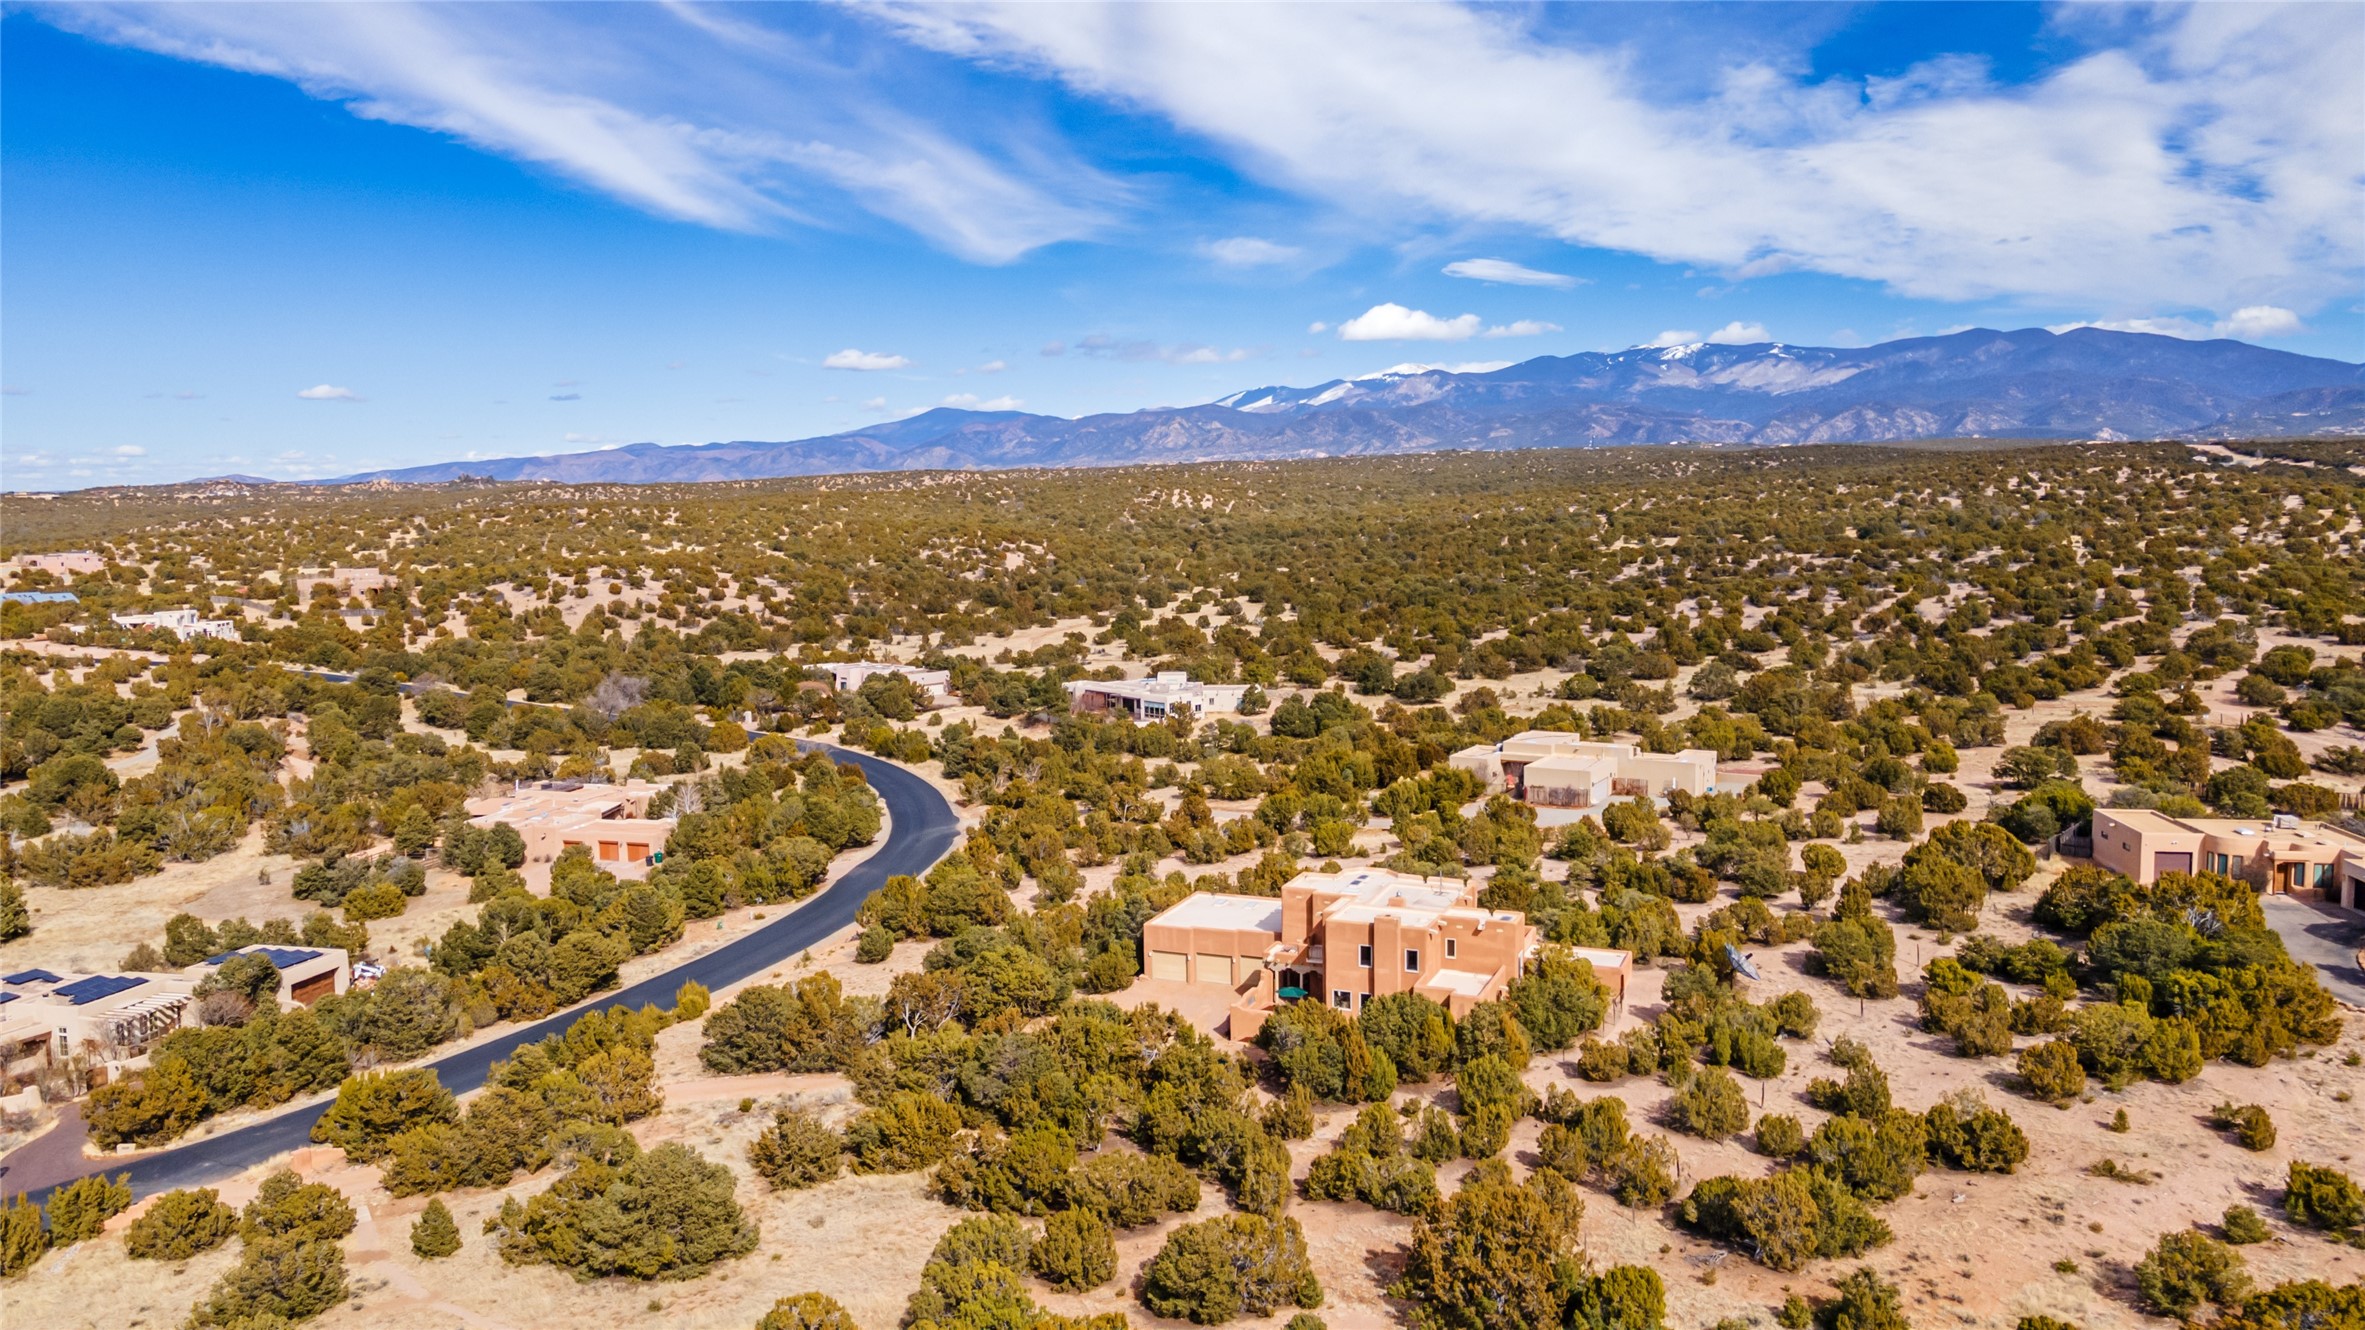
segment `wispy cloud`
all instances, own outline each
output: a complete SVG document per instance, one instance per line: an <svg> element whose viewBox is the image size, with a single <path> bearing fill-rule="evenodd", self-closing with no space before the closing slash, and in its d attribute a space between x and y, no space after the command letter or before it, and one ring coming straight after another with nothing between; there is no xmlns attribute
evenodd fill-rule
<svg viewBox="0 0 2365 1330"><path fill-rule="evenodd" d="M912 362L906 357L898 354L863 351L852 347L829 354L822 362L824 369L870 372L890 371L908 368Z"/></svg>
<svg viewBox="0 0 2365 1330"><path fill-rule="evenodd" d="M1710 344L1745 344L1769 342L1773 340L1763 324L1735 320L1710 333L1703 334L1695 330L1677 329L1663 331L1642 345L1651 348L1667 348L1705 343Z"/></svg>
<svg viewBox="0 0 2365 1330"><path fill-rule="evenodd" d="M1005 395L989 399L981 399L975 394L957 393L946 396L942 401L942 406L990 412L1018 410L1023 407L1023 401L1017 397Z"/></svg>
<svg viewBox="0 0 2365 1330"><path fill-rule="evenodd" d="M1578 285L1582 279L1569 275L1530 268L1510 261L1491 258L1478 258L1449 263L1441 270L1445 275L1489 283L1566 289Z"/></svg>
<svg viewBox="0 0 2365 1330"><path fill-rule="evenodd" d="M1201 247L1202 253L1215 262L1226 267L1249 268L1286 265L1298 262L1304 256L1300 248L1252 236L1238 236L1208 242Z"/></svg>
<svg viewBox="0 0 2365 1330"><path fill-rule="evenodd" d="M147 451L144 447L137 445L120 445L112 450L114 456L121 458L137 458L147 456Z"/></svg>
<svg viewBox="0 0 2365 1330"><path fill-rule="evenodd" d="M1545 321L1524 319L1507 324L1487 328L1482 336L1490 338L1523 337L1563 331L1561 325Z"/></svg>
<svg viewBox="0 0 2365 1330"><path fill-rule="evenodd" d="M571 402L581 400L582 394L574 392L563 393L550 395L548 399L553 402Z"/></svg>
<svg viewBox="0 0 2365 1330"><path fill-rule="evenodd" d="M315 401L333 401L356 402L364 400L350 388L324 383L317 385L297 391L294 395L301 399Z"/></svg>
<svg viewBox="0 0 2365 1330"><path fill-rule="evenodd" d="M1160 362L1183 365L1198 365L1241 362L1252 358L1255 353L1249 349L1238 347L1226 349L1197 343L1165 344L1146 339L1123 339L1101 334L1094 334L1078 339L1073 348L1078 354L1131 362ZM1045 355L1064 354L1066 347L1057 352L1045 347Z"/></svg>
<svg viewBox="0 0 2365 1330"><path fill-rule="evenodd" d="M850 61L800 17L680 4L650 10L611 6L459 6L390 2L361 5L231 6L125 3L43 9L47 20L98 39L289 81L360 116L447 134L483 150L537 165L654 214L727 230L759 231L794 222L852 226L848 205L889 219L964 257L993 264L1103 228L1129 187L1073 156L1053 129L1002 106L929 121L868 61Z"/></svg>
<svg viewBox="0 0 2365 1330"><path fill-rule="evenodd" d="M2233 309L2272 303L2305 311L2358 286L2365 253L2357 163L2365 158L2365 120L2354 114L2365 33L2350 7L2206 5L2067 13L2056 21L2090 48L2024 85L2001 84L1976 62L1949 56L1883 80L1809 80L1794 66L1769 62L1734 65L1705 96L1669 96L1646 62L1540 30L1536 10L1413 3L1361 6L1044 6L1006 1L887 10L912 41L981 61L1035 69L1089 95L1162 114L1186 131L1231 148L1235 164L1266 182L1321 197L1344 211L1516 227L1574 242L1749 276L1797 268L1865 280L1914 297Z"/></svg>

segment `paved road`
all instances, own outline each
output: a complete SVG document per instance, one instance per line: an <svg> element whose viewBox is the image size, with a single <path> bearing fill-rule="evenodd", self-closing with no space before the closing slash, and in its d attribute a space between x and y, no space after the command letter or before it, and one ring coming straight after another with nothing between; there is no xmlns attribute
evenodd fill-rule
<svg viewBox="0 0 2365 1330"><path fill-rule="evenodd" d="M870 857L776 921L666 971L552 1017L426 1064L438 1072L442 1085L458 1094L483 1086L494 1061L510 1057L519 1046L562 1032L585 1010L612 1006L670 1005L676 989L692 979L714 991L752 976L813 946L852 921L860 904L894 874L922 874L952 848L959 822L953 808L932 785L906 769L857 751L828 748L838 760L858 764L891 818L888 839ZM130 1161L116 1169L103 1160L90 1160L84 1172L127 1171L137 1195L206 1184L308 1144L312 1125L327 1105L317 1104ZM47 1202L46 1188L34 1199Z"/></svg>
<svg viewBox="0 0 2365 1330"><path fill-rule="evenodd" d="M2359 948L2365 946L2365 916L2334 906L2322 908L2289 895L2269 894L2260 899L2268 925L2280 936L2293 959L2316 966L2326 989L2335 997L2354 1006L2365 1007L2365 970L2360 969L2357 957Z"/></svg>

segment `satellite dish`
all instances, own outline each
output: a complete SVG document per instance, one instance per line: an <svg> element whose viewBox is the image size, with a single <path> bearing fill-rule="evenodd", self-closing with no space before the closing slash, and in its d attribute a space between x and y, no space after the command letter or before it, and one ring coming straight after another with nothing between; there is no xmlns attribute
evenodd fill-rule
<svg viewBox="0 0 2365 1330"><path fill-rule="evenodd" d="M1748 957L1739 952L1733 945L1728 943L1723 948L1725 958L1736 973L1750 980L1762 980L1762 976Z"/></svg>

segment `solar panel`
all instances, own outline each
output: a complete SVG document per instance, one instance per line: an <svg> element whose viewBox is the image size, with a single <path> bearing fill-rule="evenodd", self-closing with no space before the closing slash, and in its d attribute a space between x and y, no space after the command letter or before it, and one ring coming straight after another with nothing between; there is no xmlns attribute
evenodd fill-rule
<svg viewBox="0 0 2365 1330"><path fill-rule="evenodd" d="M93 975L53 990L55 995L68 997L72 1005L82 1005L101 1000L146 984L149 980L134 977Z"/></svg>
<svg viewBox="0 0 2365 1330"><path fill-rule="evenodd" d="M0 1005L17 1000L19 995L11 993L0 993Z"/></svg>
<svg viewBox="0 0 2365 1330"><path fill-rule="evenodd" d="M38 982L43 983L57 983L61 977L45 970L33 969L6 976L0 978L0 982L15 985Z"/></svg>
<svg viewBox="0 0 2365 1330"><path fill-rule="evenodd" d="M321 955L320 951L274 947L261 947L242 952L228 952L207 958L205 964L218 966L235 957L244 954L260 955L269 960L275 968L283 970L317 958Z"/></svg>

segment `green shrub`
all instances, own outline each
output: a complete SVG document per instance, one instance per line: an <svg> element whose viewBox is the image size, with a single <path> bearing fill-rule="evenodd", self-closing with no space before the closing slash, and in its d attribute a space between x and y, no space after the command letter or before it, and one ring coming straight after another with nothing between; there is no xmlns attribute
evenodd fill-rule
<svg viewBox="0 0 2365 1330"><path fill-rule="evenodd" d="M1063 1292L1080 1292L1100 1286L1115 1276L1116 1252L1110 1226L1091 1210L1072 1209L1056 1212L1046 1220L1043 1236L1035 1244L1030 1255L1030 1266L1037 1275Z"/></svg>
<svg viewBox="0 0 2365 1330"><path fill-rule="evenodd" d="M1796 1154L1804 1147L1806 1138L1802 1127L1796 1118L1785 1114L1767 1114L1758 1120L1755 1130L1755 1144L1758 1152L1772 1158L1787 1158Z"/></svg>
<svg viewBox="0 0 2365 1330"><path fill-rule="evenodd" d="M1068 1200L1076 1206L1093 1210L1114 1228L1133 1228L1154 1222L1167 1213L1187 1213L1197 1208L1200 1198L1199 1178L1172 1157L1110 1151L1081 1163L1068 1182Z"/></svg>
<svg viewBox="0 0 2365 1330"><path fill-rule="evenodd" d="M857 1324L838 1302L824 1294L809 1292L779 1298L757 1323L755 1330L859 1330Z"/></svg>
<svg viewBox="0 0 2365 1330"><path fill-rule="evenodd" d="M1517 1183L1504 1163L1491 1159L1476 1166L1437 1214L1417 1224L1402 1274L1389 1292L1413 1304L1413 1325L1429 1327L1542 1326L1562 1324L1569 1289L1564 1278L1576 1254L1583 1205L1573 1186L1558 1173L1544 1169Z"/></svg>
<svg viewBox="0 0 2365 1330"><path fill-rule="evenodd" d="M678 987L674 998L671 1016L676 1023L695 1021L703 1017L711 1007L712 999L710 989L694 980L688 980Z"/></svg>
<svg viewBox="0 0 2365 1330"><path fill-rule="evenodd" d="M1712 1140L1720 1140L1740 1132L1747 1126L1749 1114L1745 1098L1735 1078L1722 1067L1707 1067L1694 1074L1675 1096L1672 1109L1676 1125L1688 1133Z"/></svg>
<svg viewBox="0 0 2365 1330"><path fill-rule="evenodd" d="M1936 1104L1923 1115L1930 1150L1937 1158L1955 1168L1970 1171L2010 1174L2029 1154L2028 1138L2007 1113L1982 1104L1975 1094L1964 1094Z"/></svg>
<svg viewBox="0 0 2365 1330"><path fill-rule="evenodd" d="M1641 1266L1618 1266L1582 1281L1570 1303L1567 1324L1574 1330L1662 1330L1665 1313L1665 1289L1657 1271Z"/></svg>
<svg viewBox="0 0 2365 1330"><path fill-rule="evenodd" d="M2170 1315L2187 1316L2205 1301L2229 1308L2238 1305L2250 1288L2242 1257L2229 1246L2202 1233L2188 1230L2165 1234L2135 1268L2136 1285L2146 1300Z"/></svg>
<svg viewBox="0 0 2365 1330"><path fill-rule="evenodd" d="M385 1157L387 1140L404 1130L437 1122L456 1123L460 1117L453 1094L443 1088L434 1069L422 1068L390 1071L365 1071L348 1077L340 1087L336 1099L313 1125L310 1139L342 1148L350 1160L369 1163Z"/></svg>
<svg viewBox="0 0 2365 1330"><path fill-rule="evenodd" d="M902 1090L857 1118L846 1132L846 1145L855 1171L863 1173L916 1171L936 1164L951 1153L962 1124L958 1108L938 1097Z"/></svg>
<svg viewBox="0 0 2365 1330"><path fill-rule="evenodd" d="M49 1249L50 1241L39 1207L21 1194L11 1202L0 1207L0 1277L15 1277L30 1268Z"/></svg>
<svg viewBox="0 0 2365 1330"><path fill-rule="evenodd" d="M178 1189L159 1196L146 1212L132 1222L126 1232L126 1254L139 1259L179 1261L222 1244L238 1229L238 1215L233 1208L221 1202L215 1189Z"/></svg>
<svg viewBox="0 0 2365 1330"><path fill-rule="evenodd" d="M1841 1280L1837 1285L1835 1298L1817 1309L1816 1321L1823 1330L1911 1330L1902 1314L1899 1291L1895 1286L1883 1282L1870 1267L1863 1267Z"/></svg>
<svg viewBox="0 0 2365 1330"><path fill-rule="evenodd" d="M293 1171L283 1169L267 1176L241 1215L240 1236L250 1244L270 1239L310 1242L339 1240L352 1232L357 1222L352 1206L338 1189L325 1183L304 1183Z"/></svg>
<svg viewBox="0 0 2365 1330"><path fill-rule="evenodd" d="M1501 1153L1508 1143L1514 1116L1512 1110L1502 1105L1489 1103L1481 1105L1464 1119L1459 1131L1459 1142L1463 1156L1475 1159L1491 1158Z"/></svg>
<svg viewBox="0 0 2365 1330"><path fill-rule="evenodd" d="M1251 1214L1233 1214L1183 1225L1175 1230L1143 1270L1142 1301L1156 1315L1186 1319L1198 1324L1219 1324L1243 1315L1265 1316L1288 1304L1311 1309L1321 1305L1322 1293L1309 1262L1302 1230L1295 1219Z"/></svg>
<svg viewBox="0 0 2365 1330"><path fill-rule="evenodd" d="M749 1145L750 1166L775 1190L807 1188L838 1177L842 1167L845 1145L843 1138L810 1113L786 1108L777 1112L774 1123L758 1135Z"/></svg>
<svg viewBox="0 0 2365 1330"><path fill-rule="evenodd" d="M892 952L896 941L894 934L884 926L874 924L860 932L855 957L858 963L873 964L885 961Z"/></svg>
<svg viewBox="0 0 2365 1330"><path fill-rule="evenodd" d="M2083 1330L2078 1325L2049 1316L2041 1315L2028 1315L2020 1318L2016 1323L2015 1330Z"/></svg>
<svg viewBox="0 0 2365 1330"><path fill-rule="evenodd" d="M2054 1040L2022 1050L2017 1061L2018 1075L2034 1097L2053 1103L2065 1103L2082 1095L2086 1085L2086 1076L2075 1046L2065 1040Z"/></svg>
<svg viewBox="0 0 2365 1330"><path fill-rule="evenodd" d="M2277 1138L2275 1126L2267 1110L2257 1105L2235 1105L2223 1102L2212 1110L2212 1123L2222 1129L2232 1131L2238 1144L2249 1150L2261 1152L2272 1148Z"/></svg>
<svg viewBox="0 0 2365 1330"><path fill-rule="evenodd" d="M304 1235L250 1239L239 1263L226 1272L192 1313L188 1326L243 1330L247 1327L273 1327L311 1318L343 1301L348 1287L343 1249L334 1240Z"/></svg>
<svg viewBox="0 0 2365 1330"><path fill-rule="evenodd" d="M2221 1225L2225 1242L2235 1245L2250 1245L2267 1241L2272 1236L2271 1231L2256 1211L2249 1206L2235 1205L2227 1208L2223 1215Z"/></svg>
<svg viewBox="0 0 2365 1330"><path fill-rule="evenodd" d="M410 1242L414 1254L424 1259L439 1259L456 1253L461 1248L461 1235L451 1213L441 1199L432 1199L411 1227Z"/></svg>
<svg viewBox="0 0 2365 1330"><path fill-rule="evenodd" d="M1677 1179L1678 1157L1673 1145L1661 1136L1635 1136L1626 1141L1606 1169L1608 1187L1621 1204L1631 1208L1649 1208L1665 1204L1673 1194Z"/></svg>
<svg viewBox="0 0 2365 1330"><path fill-rule="evenodd" d="M631 1153L628 1136L617 1135L614 1150L577 1156L567 1173L530 1201L506 1200L486 1231L496 1236L502 1258L513 1264L557 1264L583 1277L687 1278L754 1249L758 1233L734 1198L735 1180L729 1168L706 1161L686 1146L670 1142L644 1153Z"/></svg>
<svg viewBox="0 0 2365 1330"><path fill-rule="evenodd" d="M109 1219L131 1206L133 1197L126 1173L110 1181L102 1174L93 1174L71 1182L53 1192L47 1206L51 1243L62 1248L99 1235Z"/></svg>
<svg viewBox="0 0 2365 1330"><path fill-rule="evenodd" d="M2288 1168L2285 1210L2293 1222L2306 1226L2337 1231L2355 1228L2365 1221L2365 1195L2354 1180L2340 1170L2293 1160Z"/></svg>
<svg viewBox="0 0 2365 1330"><path fill-rule="evenodd" d="M1260 1120L1267 1132L1282 1140L1305 1140L1311 1137L1315 1127L1312 1096L1305 1087L1293 1085L1281 1096L1264 1107Z"/></svg>

